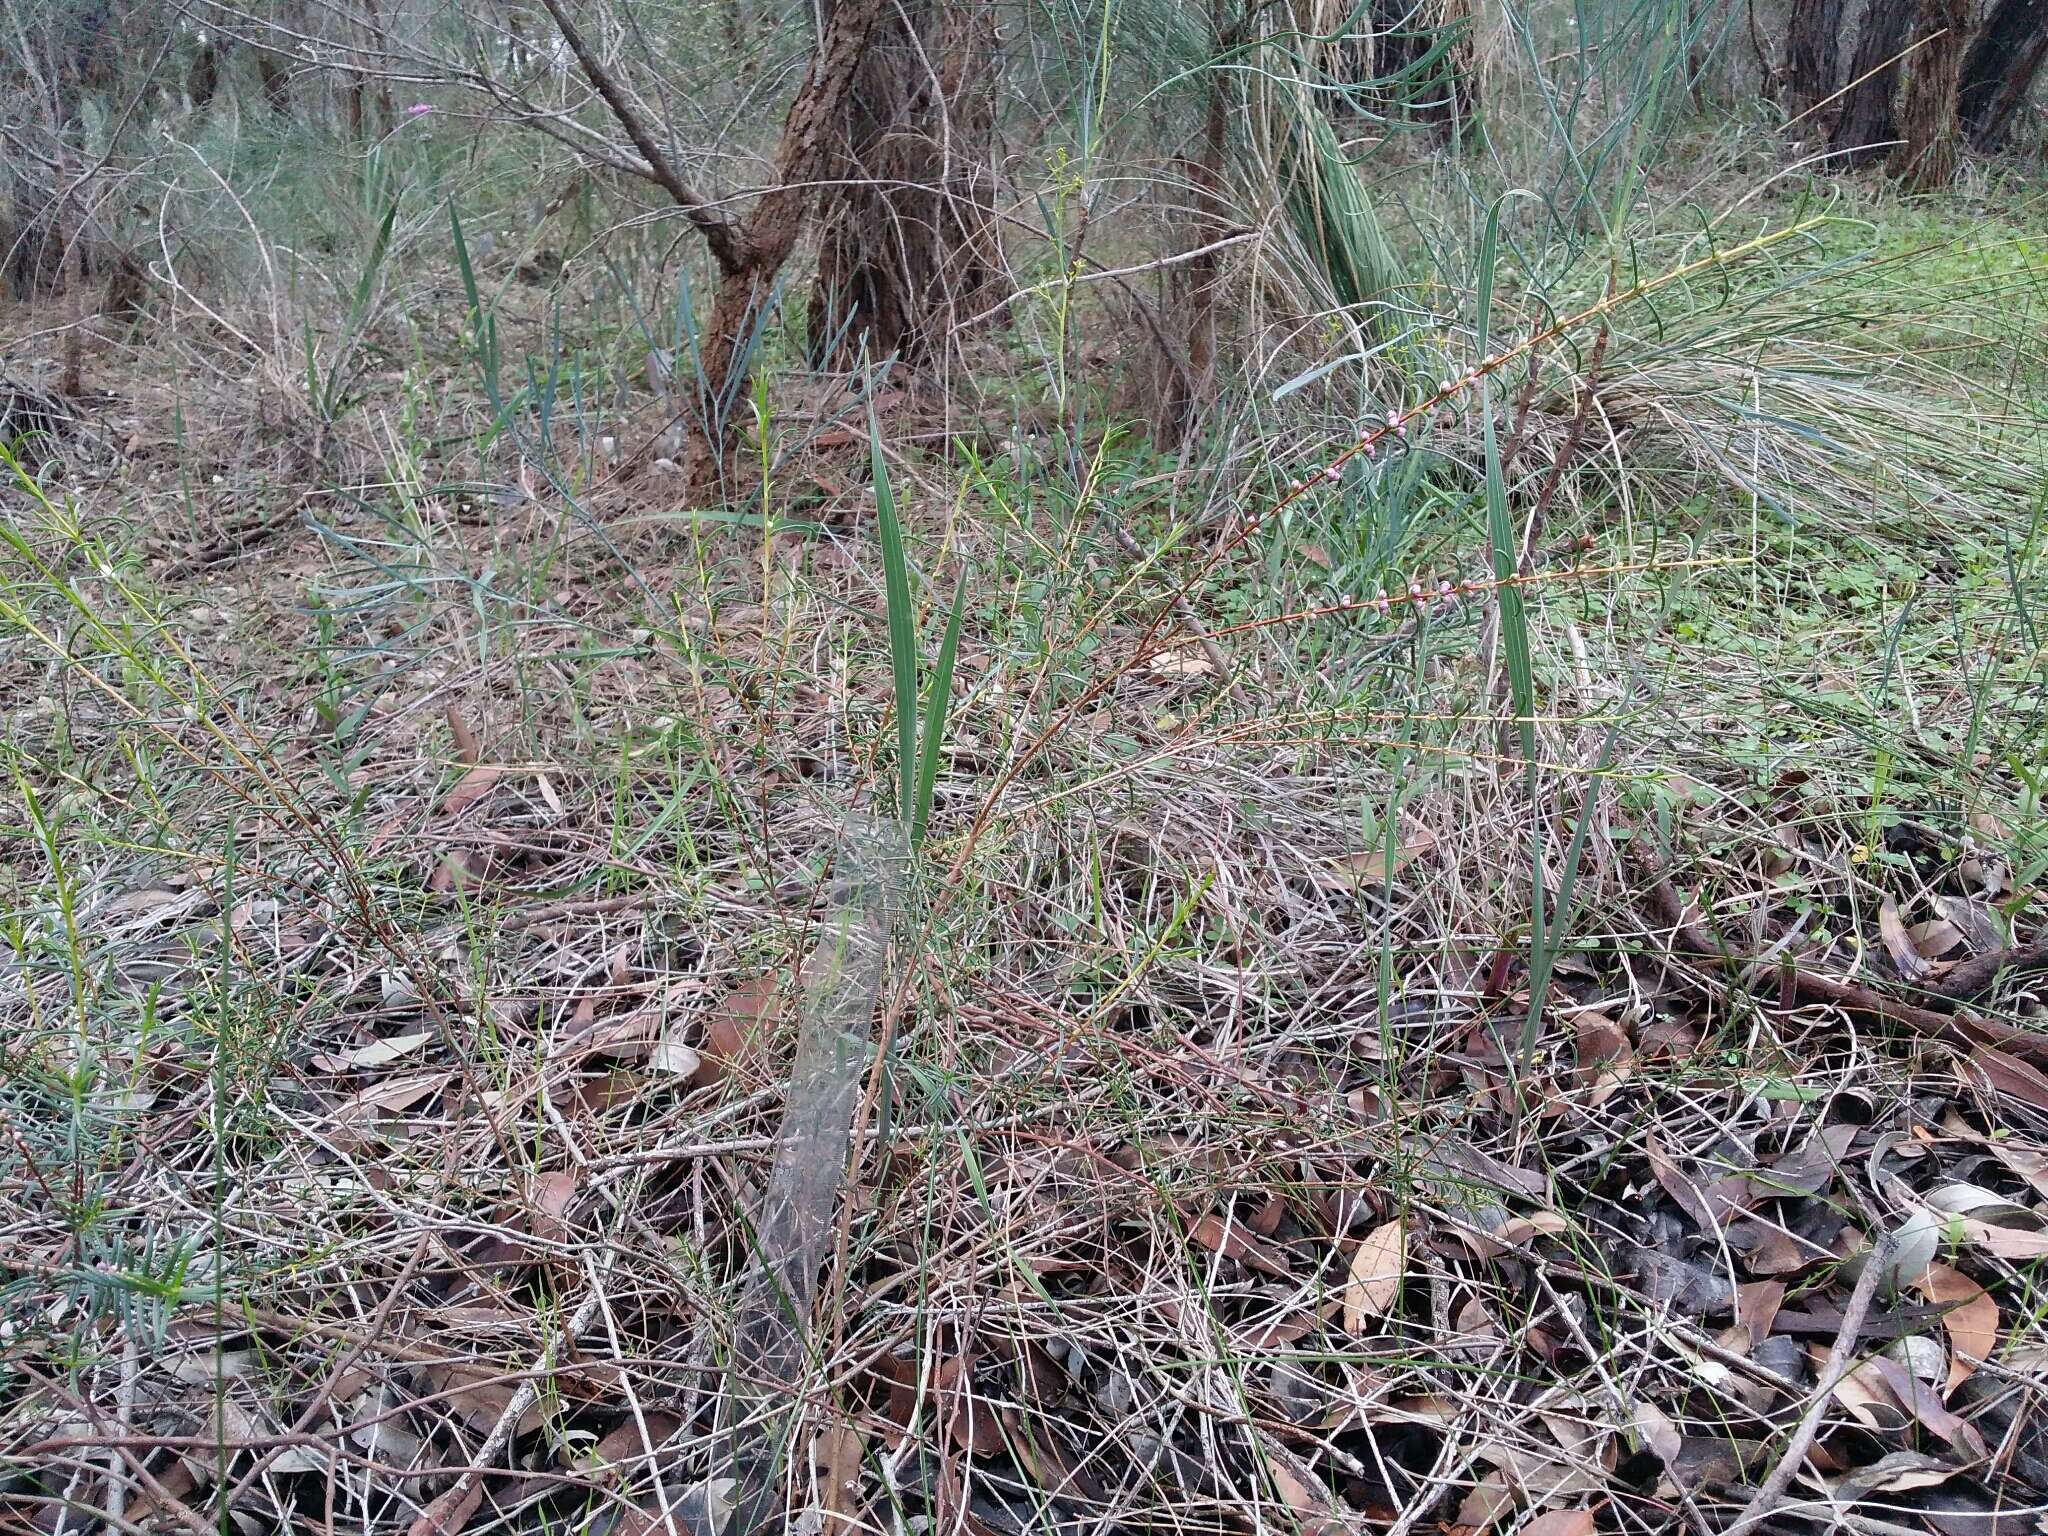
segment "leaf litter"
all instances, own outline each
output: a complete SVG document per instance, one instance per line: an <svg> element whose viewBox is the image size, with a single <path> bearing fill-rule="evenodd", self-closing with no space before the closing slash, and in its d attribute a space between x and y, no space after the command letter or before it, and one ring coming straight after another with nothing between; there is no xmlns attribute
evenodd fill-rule
<svg viewBox="0 0 2048 1536"><path fill-rule="evenodd" d="M1816 1407L1816 1434L1787 1477L1797 1508L1865 1500L1887 1526L1964 1536L2034 1528L2048 1497L2039 1258L2048 1257L2048 1082L2030 1049L2033 930L1996 832L1912 874L1849 859L1846 824L1781 814L1763 837L1728 851L1680 823L1645 876L1621 805L1603 801L1585 858L1590 895L1523 1064L1527 952L1481 918L1506 836L1469 785L1403 806L1394 853L1357 831L1358 783L1341 762L1182 754L1170 776L1114 739L1129 723L1105 714L1076 733L1117 746L1117 795L1016 825L989 919L883 1006L895 1054L871 1084L799 1380L772 1384L799 1417L781 1480L796 1529L1435 1531L1569 1536L1734 1522ZM45 1486L102 1489L110 1454L139 1458L129 1522L279 1531L326 1515L347 1530L699 1531L732 1495L714 1460L739 1293L752 1269L792 1047L785 1000L811 946L828 826L801 786L843 769L845 688L779 708L759 764L708 750L773 820L772 857L696 802L634 848L615 839L607 781L470 724L511 715L466 702L413 776L368 784L371 863L396 935L370 931L286 840L248 855L276 881L259 909L210 851L190 871L93 869L105 957L160 1013L109 1031L91 1061L89 1145L118 1200L84 1233L58 1158L8 1183L0 1312L0 1510L36 1530ZM45 1115L83 1057L8 991L26 1051L6 1090ZM1148 708L1216 684L1184 646L1147 667ZM209 1044L229 982L257 1021L225 1080ZM720 744L758 707L747 687L714 689L691 727ZM1894 1250L1864 1315L1846 1316L1861 1265L1881 1236ZM36 998L69 996L68 967L41 958ZM676 746L675 725L627 737L626 754ZM1850 1368L1823 1394L1820 1367L1841 1343ZM1989 960L1988 980L1965 998L1941 990ZM537 655L573 636L535 625Z"/></svg>

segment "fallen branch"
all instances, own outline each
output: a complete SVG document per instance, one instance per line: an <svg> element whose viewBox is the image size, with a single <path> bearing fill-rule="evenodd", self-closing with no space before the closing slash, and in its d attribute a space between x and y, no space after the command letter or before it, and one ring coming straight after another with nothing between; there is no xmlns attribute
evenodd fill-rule
<svg viewBox="0 0 2048 1536"><path fill-rule="evenodd" d="M1865 985L1779 962L1791 1000L1807 1004L1827 1004L1905 1028L1915 1034L1967 1050L1986 1044L2039 1064L2048 1064L2048 1037L1962 1012L1947 1013L1892 998ZM1638 836L1630 841L1634 856L1647 875L1651 899L1670 932L1674 948L1695 958L1710 961L1723 970L1741 972L1757 959L1729 948L1711 928L1686 916L1684 903L1669 877Z"/></svg>
<svg viewBox="0 0 2048 1536"><path fill-rule="evenodd" d="M1741 1536L1772 1515L1809 1451L1834 1390L1847 1374L1864 1318L1874 1298L1880 1278L1891 1263L1896 1241L1890 1233L1880 1233L1865 1259L1864 1267L1843 1313L1839 1331L1822 1370L1811 1401L1782 1457L1724 1536Z"/></svg>
<svg viewBox="0 0 2048 1536"><path fill-rule="evenodd" d="M2048 969L2048 938L2030 944L2010 946L1961 962L1945 975L1924 987L1935 1007L1952 1006L1968 1000L1990 988L2005 970L2026 971Z"/></svg>

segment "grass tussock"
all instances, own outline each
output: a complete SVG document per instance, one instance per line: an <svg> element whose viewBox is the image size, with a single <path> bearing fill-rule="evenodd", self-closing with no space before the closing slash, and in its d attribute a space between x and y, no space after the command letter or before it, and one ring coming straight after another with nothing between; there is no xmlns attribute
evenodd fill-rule
<svg viewBox="0 0 2048 1536"><path fill-rule="evenodd" d="M1996 1533L2048 1510L2038 1425L2048 1124L2044 380L2038 188L1975 186L1905 204L1851 183L1823 190L1738 121L1639 171L1622 155L1687 95L1523 71L1524 21L1483 32L1505 107L1469 160L1397 143L1381 194L1346 115L1311 104L1290 141L1303 170L1219 277L1244 355L1194 435L1153 437L1123 391L1158 360L1084 237L1133 122L1096 105L1029 205L1049 223L1006 322L962 343L954 379L810 373L795 307L763 323L740 483L715 505L686 496L672 449L701 296L591 186L509 235L516 155L479 137L484 186L448 217L457 129L419 116L330 210L321 260L276 235L308 190L232 170L262 303L185 282L146 332L96 338L105 396L14 441L0 538L0 1525L26 1530L699 1531L1532 1531L1544 1536L1737 1526ZM1074 78L1117 83L1129 56L1105 17ZM1559 160L1576 143L1577 204L1512 171ZM1770 174L1701 203L1717 166L1767 160ZM1244 88L1263 103L1326 87L1301 73ZM1200 108L1187 65L1145 110Z"/></svg>

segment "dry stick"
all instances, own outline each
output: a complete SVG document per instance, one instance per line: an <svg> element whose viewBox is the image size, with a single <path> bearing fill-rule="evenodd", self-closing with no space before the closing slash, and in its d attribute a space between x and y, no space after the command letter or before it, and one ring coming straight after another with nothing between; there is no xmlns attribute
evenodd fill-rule
<svg viewBox="0 0 2048 1536"><path fill-rule="evenodd" d="M2048 938L2028 944L2006 947L1960 963L1944 976L1924 987L1936 1007L1953 1006L1987 990L2005 970L2028 971L2048 968Z"/></svg>
<svg viewBox="0 0 2048 1536"><path fill-rule="evenodd" d="M1596 337L1574 415L1563 444L1553 461L1531 513L1518 568L1523 575L1530 573L1535 550L1546 514L1567 471L1576 457L1597 388L1605 352L1610 338L1610 327L1603 322Z"/></svg>
<svg viewBox="0 0 2048 1536"><path fill-rule="evenodd" d="M2042 1064L2048 1064L2048 1039L2019 1028L1963 1014L1950 1015L1888 997L1867 986L1792 966L1787 972L1793 996L1801 1003L1829 1003L1854 1013L1900 1025L1918 1035L1967 1050L1987 1045ZM1630 840L1634 856L1650 879L1650 895L1671 932L1672 946L1696 958L1711 961L1723 969L1740 971L1755 960L1728 948L1712 930L1685 917L1683 902L1671 881L1638 835Z"/></svg>
<svg viewBox="0 0 2048 1536"><path fill-rule="evenodd" d="M540 1382L551 1373L556 1344L551 1339L542 1349L534 1367L512 1395L470 1465L461 1474L454 1485L427 1507L409 1528L408 1536L445 1536L460 1529L466 1519L465 1500L503 1452L520 1420L538 1396ZM564 1339L573 1348L598 1312L601 1293L592 1288L568 1325Z"/></svg>
<svg viewBox="0 0 2048 1536"><path fill-rule="evenodd" d="M1739 1536L1763 1522L1774 1512L1799 1467L1804 1463L1834 1390L1847 1373L1863 1319L1875 1296L1879 1280L1890 1265L1897 1242L1891 1233L1881 1233L1866 1257L1864 1268L1845 1308L1838 1333L1822 1371L1812 1399L1781 1459L1724 1536Z"/></svg>
<svg viewBox="0 0 2048 1536"><path fill-rule="evenodd" d="M700 231L720 271L729 273L744 268L746 256L744 232L711 210L703 198L687 185L656 143L654 137L575 24L559 0L541 0L589 80L645 162L654 180L667 192L690 223Z"/></svg>

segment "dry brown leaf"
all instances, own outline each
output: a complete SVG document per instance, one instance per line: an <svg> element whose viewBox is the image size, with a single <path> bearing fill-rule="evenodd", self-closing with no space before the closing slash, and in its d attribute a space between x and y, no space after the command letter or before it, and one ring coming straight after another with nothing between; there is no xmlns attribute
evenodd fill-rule
<svg viewBox="0 0 2048 1536"><path fill-rule="evenodd" d="M2048 1076L2029 1064L1991 1046L1979 1045L1972 1050L1970 1061L1995 1090L2042 1110L2048 1111Z"/></svg>
<svg viewBox="0 0 2048 1536"><path fill-rule="evenodd" d="M1930 1265L1917 1284L1929 1302L1947 1307L1941 1317L1951 1345L1951 1363L1944 1388L1945 1397L1973 1373L1977 1365L1989 1359L1996 1348L2000 1316L1996 1301L1978 1283L1949 1266L1937 1263Z"/></svg>
<svg viewBox="0 0 2048 1536"><path fill-rule="evenodd" d="M1355 889L1384 882L1388 871L1387 851L1384 845L1344 855L1334 862L1334 867L1345 883ZM1438 844L1437 835L1427 831L1417 831L1394 848L1392 867L1396 873L1413 859L1433 852Z"/></svg>
<svg viewBox="0 0 2048 1536"><path fill-rule="evenodd" d="M1346 1530L1337 1500L1308 1464L1269 1435L1261 1432L1257 1436L1260 1451L1276 1492L1292 1511L1300 1517L1303 1536Z"/></svg>
<svg viewBox="0 0 2048 1536"><path fill-rule="evenodd" d="M1922 1382L1895 1360L1880 1355L1868 1362L1904 1410L1929 1431L1971 1457L1982 1458L1986 1452L1984 1441L1976 1429L1944 1406L1930 1385Z"/></svg>
<svg viewBox="0 0 2048 1536"><path fill-rule="evenodd" d="M861 1529L858 1512L863 1445L860 1435L850 1424L836 1423L821 1430L814 1439L813 1457L817 1472L821 1511L824 1517L822 1528L827 1536L850 1536Z"/></svg>
<svg viewBox="0 0 2048 1536"><path fill-rule="evenodd" d="M505 765L497 763L478 763L470 768L447 793L442 803L442 811L447 814L459 813L486 795L505 772Z"/></svg>
<svg viewBox="0 0 2048 1536"><path fill-rule="evenodd" d="M388 1080L351 1097L335 1108L335 1117L342 1121L371 1119L377 1111L395 1113L408 1109L443 1088L454 1077L452 1071L442 1070L417 1073Z"/></svg>
<svg viewBox="0 0 2048 1536"><path fill-rule="evenodd" d="M649 1058L648 1064L651 1071L694 1079L703 1066L702 1058L698 1052L680 1041L665 1040L655 1047Z"/></svg>
<svg viewBox="0 0 2048 1536"><path fill-rule="evenodd" d="M445 717L457 750L458 760L468 767L474 767L479 761L480 751L478 741L461 716L458 706L452 700L446 707Z"/></svg>
<svg viewBox="0 0 2048 1536"><path fill-rule="evenodd" d="M567 1213L579 1190L579 1180L575 1174L566 1170L541 1174L533 1183L530 1199L533 1210L530 1225L534 1236L551 1241L562 1241L569 1235Z"/></svg>
<svg viewBox="0 0 2048 1536"><path fill-rule="evenodd" d="M1453 1518L1451 1530L1469 1536L1481 1536L1491 1528L1501 1515L1513 1506L1514 1495L1504 1474L1498 1470L1489 1470L1464 1496Z"/></svg>
<svg viewBox="0 0 2048 1536"><path fill-rule="evenodd" d="M640 1422L630 1418L602 1436L588 1454L586 1464L596 1472L614 1468L626 1469L645 1464L650 1446L659 1447L677 1430L681 1421L677 1414L657 1408L650 1408L644 1411L645 1436Z"/></svg>
<svg viewBox="0 0 2048 1536"><path fill-rule="evenodd" d="M1748 1346L1752 1350L1768 1336L1786 1295L1787 1287L1783 1282L1772 1280L1759 1280L1737 1286L1737 1322L1748 1339Z"/></svg>
<svg viewBox="0 0 2048 1536"><path fill-rule="evenodd" d="M1901 1428L1903 1410L1892 1393L1883 1373L1879 1368L1879 1357L1869 1357L1859 1363L1836 1382L1831 1395L1850 1415L1866 1428L1876 1433ZM1824 1353L1816 1344L1813 1349L1817 1368Z"/></svg>
<svg viewBox="0 0 2048 1536"><path fill-rule="evenodd" d="M1146 663L1148 669L1156 678L1177 679L1212 675L1215 669L1206 656L1198 650L1184 646L1167 649L1153 655Z"/></svg>
<svg viewBox="0 0 2048 1536"><path fill-rule="evenodd" d="M318 1070L334 1073L384 1066L424 1046L431 1037L431 1031L421 1031L374 1041L354 1050L333 1054L315 1054L311 1064Z"/></svg>
<svg viewBox="0 0 2048 1536"><path fill-rule="evenodd" d="M1215 1213L1208 1213L1189 1230L1190 1239L1202 1247L1278 1278L1293 1279L1293 1273L1280 1253L1260 1240L1243 1222L1227 1222Z"/></svg>
<svg viewBox="0 0 2048 1536"><path fill-rule="evenodd" d="M1648 1162L1655 1178L1676 1203L1707 1232L1720 1232L1732 1218L1742 1215L1754 1198L1742 1178L1720 1178L1704 1186L1686 1174L1664 1150L1659 1138L1652 1132L1643 1139Z"/></svg>
<svg viewBox="0 0 2048 1536"><path fill-rule="evenodd" d="M768 971L739 984L708 1012L697 1052L701 1061L691 1080L700 1088L720 1083L748 1061L761 1054L781 1014L781 973Z"/></svg>
<svg viewBox="0 0 2048 1536"><path fill-rule="evenodd" d="M463 1364L421 1365L421 1373L435 1394L479 1432L489 1434L511 1405L519 1384L500 1368L479 1364ZM514 1427L514 1434L529 1434L541 1424L546 1407L537 1396L523 1410Z"/></svg>
<svg viewBox="0 0 2048 1536"><path fill-rule="evenodd" d="M1887 892L1881 903L1879 917L1880 933L1884 944L1902 978L1909 981L1924 980L1931 969L1926 960L1914 947L1894 897Z"/></svg>
<svg viewBox="0 0 2048 1536"><path fill-rule="evenodd" d="M1929 960L1942 958L1964 943L1965 935L1957 925L1944 918L1921 922L1907 930L1914 949Z"/></svg>
<svg viewBox="0 0 2048 1536"><path fill-rule="evenodd" d="M1583 1009L1572 1017L1577 1069L1582 1082L1594 1081L1603 1067L1627 1064L1633 1052L1625 1030L1609 1016L1594 1009Z"/></svg>
<svg viewBox="0 0 2048 1536"><path fill-rule="evenodd" d="M461 1531L480 1506L483 1498L483 1486L479 1479L466 1476L426 1507L408 1528L408 1536L450 1536Z"/></svg>
<svg viewBox="0 0 2048 1536"><path fill-rule="evenodd" d="M2048 1197L2048 1155L2037 1148L2011 1143L2001 1139L1988 1142L1988 1148L2008 1170L2022 1179L2032 1188L2036 1195Z"/></svg>
<svg viewBox="0 0 2048 1536"><path fill-rule="evenodd" d="M1648 1400L1636 1400L1632 1410L1633 1428L1648 1449L1668 1466L1678 1457L1684 1439L1669 1417Z"/></svg>
<svg viewBox="0 0 2048 1536"><path fill-rule="evenodd" d="M1397 1300L1406 1268L1405 1223L1398 1219L1374 1229L1361 1241L1350 1262L1343 1298L1343 1319L1345 1330L1355 1336L1361 1334L1368 1319L1384 1314Z"/></svg>
<svg viewBox="0 0 2048 1536"><path fill-rule="evenodd" d="M1518 1536L1592 1536L1596 1528L1596 1514L1591 1508L1552 1511L1538 1516L1520 1528Z"/></svg>
<svg viewBox="0 0 2048 1536"><path fill-rule="evenodd" d="M1944 1216L1947 1227L1965 1241L2003 1259L2021 1261L2048 1257L2048 1232L2001 1226L1964 1216Z"/></svg>

